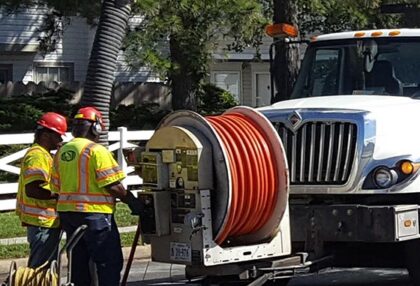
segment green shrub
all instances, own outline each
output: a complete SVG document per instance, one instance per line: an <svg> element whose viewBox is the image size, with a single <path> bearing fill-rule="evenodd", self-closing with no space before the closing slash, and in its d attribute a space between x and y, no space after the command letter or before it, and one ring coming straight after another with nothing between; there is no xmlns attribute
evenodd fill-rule
<svg viewBox="0 0 420 286"><path fill-rule="evenodd" d="M8 154L12 154L17 152L30 146L28 145L30 144L21 144L19 145L0 145L0 158L1 158L8 155ZM8 172L0 171L0 182L17 182L18 178L17 174L10 173ZM12 165L16 167L20 167L21 160L17 160L11 164L9 165Z"/></svg>
<svg viewBox="0 0 420 286"><path fill-rule="evenodd" d="M226 110L235 106L239 104L238 103L233 95L227 91L220 88L213 84L207 83L201 86L201 90L197 97L197 103L198 101L197 108L198 112L204 116L209 115L221 114Z"/></svg>
<svg viewBox="0 0 420 286"><path fill-rule="evenodd" d="M138 106L131 105L127 106L120 105L115 109L110 111L110 120L111 124L110 129L114 131L117 127L124 126L132 130L154 130L162 118L170 112L169 110L162 110L157 103L145 103L144 105Z"/></svg>
<svg viewBox="0 0 420 286"><path fill-rule="evenodd" d="M5 98L0 98L0 133L7 133L32 132L36 124L36 120L45 112L51 111L56 112L68 117L72 112L72 105L69 103L72 96L71 93L64 89L60 89L57 91L52 91L42 95L40 94L30 96L24 95Z"/></svg>
<svg viewBox="0 0 420 286"><path fill-rule="evenodd" d="M60 89L57 91L53 91L43 94L37 94L30 96L26 95L4 98L0 98L0 133L14 133L33 132L36 125L36 122L43 113L50 111L56 112L68 117L72 112L73 106L69 104L72 95L68 90ZM14 153L27 147L26 145L0 145L0 158L10 154ZM18 175L0 171L0 182L17 182ZM20 162L16 161L11 165L19 166Z"/></svg>

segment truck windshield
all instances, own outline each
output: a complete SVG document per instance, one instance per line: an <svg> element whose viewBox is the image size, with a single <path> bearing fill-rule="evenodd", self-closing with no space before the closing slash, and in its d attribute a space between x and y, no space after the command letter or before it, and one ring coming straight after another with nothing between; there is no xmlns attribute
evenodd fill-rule
<svg viewBox="0 0 420 286"><path fill-rule="evenodd" d="M359 95L364 94L405 96L407 97L420 98L420 39L416 38L390 38L336 40L315 42L308 47L304 58L299 76L294 88L291 98L296 98L335 95Z"/></svg>

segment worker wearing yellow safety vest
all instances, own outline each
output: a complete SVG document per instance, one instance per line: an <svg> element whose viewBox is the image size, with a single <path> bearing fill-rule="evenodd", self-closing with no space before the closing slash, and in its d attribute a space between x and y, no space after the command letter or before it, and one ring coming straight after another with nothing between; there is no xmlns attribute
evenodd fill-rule
<svg viewBox="0 0 420 286"><path fill-rule="evenodd" d="M59 193L57 208L63 228L69 238L79 226L86 224L88 227L83 237L77 244L73 250L72 257L72 282L77 286L91 285L91 276L89 270L89 260L95 261L99 285L103 286L110 285L115 286L119 285L120 275L123 264L123 260L119 233L113 216L116 197L128 204L134 215L143 210L143 205L127 190L123 186L120 182L125 176L110 152L103 146L96 143L103 128L102 115L98 110L92 107L86 107L79 109L73 120L72 136L76 137L69 142L60 149L55 158L52 178L54 191Z"/></svg>
<svg viewBox="0 0 420 286"><path fill-rule="evenodd" d="M57 252L60 231L59 226L59 222L56 210L57 199L57 195L51 192L50 181L53 162L53 158L49 151L57 149L62 141L61 136L65 134L67 127L66 119L62 115L51 112L47 112L37 122L34 143L26 153L22 161L18 187L16 212L23 225L27 227L27 237L30 247L30 255L28 261L28 267L35 268L45 263L48 259L52 259Z"/></svg>

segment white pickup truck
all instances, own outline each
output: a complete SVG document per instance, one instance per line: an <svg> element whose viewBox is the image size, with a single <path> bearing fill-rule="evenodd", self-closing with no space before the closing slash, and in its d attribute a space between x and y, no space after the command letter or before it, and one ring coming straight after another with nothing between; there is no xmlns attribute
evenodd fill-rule
<svg viewBox="0 0 420 286"><path fill-rule="evenodd" d="M334 255L336 265L407 267L416 285L420 285L420 242L418 212L420 200L420 109L420 29L393 29L335 33L316 37L309 43L291 98L260 109L278 130L286 151L289 167L291 184L289 197L292 235L292 245L295 251L306 251L313 259L326 255Z"/></svg>

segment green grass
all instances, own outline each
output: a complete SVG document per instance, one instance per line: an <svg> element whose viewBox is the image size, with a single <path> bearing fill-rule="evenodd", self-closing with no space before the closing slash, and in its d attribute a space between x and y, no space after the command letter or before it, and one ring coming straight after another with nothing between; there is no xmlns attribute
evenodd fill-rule
<svg viewBox="0 0 420 286"><path fill-rule="evenodd" d="M1 224L0 233L0 238L26 237L26 228L21 226L20 222L14 211L10 212L6 212L0 213L0 220ZM27 257L29 250L29 244L14 244L12 245L0 245L0 259L11 259ZM138 221L138 216L132 216L130 211L127 205L122 203L118 203L116 208L115 217L118 226L120 227L137 225ZM133 232L121 234L121 242L123 247L131 247L135 233Z"/></svg>
<svg viewBox="0 0 420 286"><path fill-rule="evenodd" d="M134 241L135 232L127 232L129 233L124 233L120 234L121 240L121 245L124 247L131 247L132 245L133 239ZM139 241L140 243L141 238L140 237ZM139 243L137 244L139 245Z"/></svg>
<svg viewBox="0 0 420 286"><path fill-rule="evenodd" d="M17 216L14 211L10 212L6 212L0 213L1 228L0 229L0 238L10 238L26 236L26 228L21 226L20 220Z"/></svg>
<svg viewBox="0 0 420 286"><path fill-rule="evenodd" d="M20 222L14 211L6 212L0 213L0 220L1 224L0 233L0 238L7 238L22 237L26 236L26 231L25 227L22 227ZM118 227L121 227L137 225L138 221L138 216L132 216L130 211L127 205L123 203L117 203L116 211L115 213L115 217Z"/></svg>
<svg viewBox="0 0 420 286"><path fill-rule="evenodd" d="M18 258L27 257L29 253L29 245L27 244L16 244L14 245L0 245L0 259L5 259Z"/></svg>
<svg viewBox="0 0 420 286"><path fill-rule="evenodd" d="M117 203L116 208L115 217L118 227L122 227L129 226L137 225L138 221L138 216L135 216L131 215L131 212L127 205L123 203Z"/></svg>

